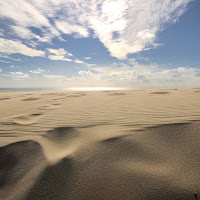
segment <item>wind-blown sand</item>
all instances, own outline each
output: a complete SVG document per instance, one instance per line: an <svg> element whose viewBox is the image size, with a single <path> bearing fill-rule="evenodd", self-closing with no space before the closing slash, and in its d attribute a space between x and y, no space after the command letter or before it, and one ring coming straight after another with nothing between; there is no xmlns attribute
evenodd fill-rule
<svg viewBox="0 0 200 200"><path fill-rule="evenodd" d="M200 89L156 89L152 90L103 91L55 92L0 92L0 200L6 200L96 200L193 200L195 192L200 195L200 95Z"/></svg>

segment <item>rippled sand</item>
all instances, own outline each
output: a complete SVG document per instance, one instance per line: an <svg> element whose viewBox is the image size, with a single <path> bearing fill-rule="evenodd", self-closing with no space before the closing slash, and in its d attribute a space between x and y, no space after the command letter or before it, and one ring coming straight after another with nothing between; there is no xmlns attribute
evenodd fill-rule
<svg viewBox="0 0 200 200"><path fill-rule="evenodd" d="M152 90L95 91L41 92L0 92L0 199L5 200L47 200L51 199L66 200L98 200L102 199L109 200L157 200L185 200L194 199L194 193L200 193L200 89L156 89Z"/></svg>

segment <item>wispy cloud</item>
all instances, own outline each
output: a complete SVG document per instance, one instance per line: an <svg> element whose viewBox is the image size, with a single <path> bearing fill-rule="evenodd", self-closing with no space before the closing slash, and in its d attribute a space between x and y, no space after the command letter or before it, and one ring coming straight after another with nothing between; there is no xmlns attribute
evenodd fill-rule
<svg viewBox="0 0 200 200"><path fill-rule="evenodd" d="M24 44L23 44L19 41L9 40L4 38L0 38L0 52L4 53L13 54L18 53L28 56L33 57L40 56L44 56L45 54L45 52L43 51L33 49L29 47Z"/></svg>
<svg viewBox="0 0 200 200"><path fill-rule="evenodd" d="M92 58L90 57L86 57L83 59L89 60Z"/></svg>
<svg viewBox="0 0 200 200"><path fill-rule="evenodd" d="M11 76L11 78L17 80L21 80L29 78L29 74L26 74L22 72L10 72Z"/></svg>
<svg viewBox="0 0 200 200"><path fill-rule="evenodd" d="M0 61L0 62L7 63L11 63L6 61L1 60Z"/></svg>
<svg viewBox="0 0 200 200"><path fill-rule="evenodd" d="M4 58L15 61L21 61L21 59L16 59L12 58L5 54L6 55L1 55L0 53L0 57L3 58Z"/></svg>
<svg viewBox="0 0 200 200"><path fill-rule="evenodd" d="M71 0L59 0L55 1L43 0L32 0L28 1L22 0L9 0L5 1L0 1L0 17L3 18L12 20L10 27L21 39L37 40L41 42L49 42L54 38L61 38L63 34L73 35L75 38L80 37L90 37L88 36L98 37L99 39L110 52L111 55L119 59L123 59L126 58L127 54L134 53L151 48L155 48L157 45L156 41L158 33L163 30L166 23L175 23L185 11L188 4L191 0L167 0L163 1L153 0L90 0L86 1L82 0L75 1ZM40 29L40 34L32 31L31 26ZM50 58L56 60L56 56Z"/></svg>
<svg viewBox="0 0 200 200"><path fill-rule="evenodd" d="M47 49L48 51L51 55L50 55L47 57L51 60L58 60L65 61L69 61L69 62L73 60L64 56L70 56L71 58L72 54L61 48L59 49Z"/></svg>
<svg viewBox="0 0 200 200"><path fill-rule="evenodd" d="M72 22L71 24L67 22L64 20L62 21L57 21L55 22L56 24L57 29L62 32L62 33L67 34L69 35L74 34L74 35L76 38L83 37L88 37L89 35L88 29L83 26L74 24Z"/></svg>
<svg viewBox="0 0 200 200"><path fill-rule="evenodd" d="M85 62L77 59L73 62L77 63L82 64Z"/></svg>
<svg viewBox="0 0 200 200"><path fill-rule="evenodd" d="M65 76L55 75L44 75L43 77L47 78L48 79L60 79L58 80L65 78L63 79L67 78Z"/></svg>
<svg viewBox="0 0 200 200"><path fill-rule="evenodd" d="M73 54L69 52L62 48L58 49L49 49L51 48L47 49L47 51L48 51L50 55L47 57L51 60L58 60L71 62L72 61L79 64L84 64L84 61L82 61L78 59L72 59L68 57L72 57L73 55Z"/></svg>
<svg viewBox="0 0 200 200"><path fill-rule="evenodd" d="M2 69L0 67L0 72L2 72Z"/></svg>
<svg viewBox="0 0 200 200"><path fill-rule="evenodd" d="M34 74L39 74L44 72L46 70L40 69L42 68L38 68L35 70L30 70L29 72L33 73Z"/></svg>

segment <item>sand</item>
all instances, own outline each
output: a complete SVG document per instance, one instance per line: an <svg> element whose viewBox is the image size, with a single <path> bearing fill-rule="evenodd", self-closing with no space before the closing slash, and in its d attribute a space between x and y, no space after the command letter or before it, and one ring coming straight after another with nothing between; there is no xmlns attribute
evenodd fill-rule
<svg viewBox="0 0 200 200"><path fill-rule="evenodd" d="M200 194L200 89L195 88L191 89L164 89L109 91L100 91L32 92L0 92L0 200L6 200L94 200L184 200L195 199L194 193Z"/></svg>

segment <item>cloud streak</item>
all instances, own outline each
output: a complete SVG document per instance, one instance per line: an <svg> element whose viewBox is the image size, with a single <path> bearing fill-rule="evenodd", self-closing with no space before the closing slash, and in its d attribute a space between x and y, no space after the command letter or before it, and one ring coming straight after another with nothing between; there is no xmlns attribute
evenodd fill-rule
<svg viewBox="0 0 200 200"><path fill-rule="evenodd" d="M10 72L11 76L12 79L17 80L23 80L29 78L29 74L26 74L22 72Z"/></svg>
<svg viewBox="0 0 200 200"><path fill-rule="evenodd" d="M32 57L43 56L45 55L45 52L38 50L33 49L29 47L24 44L23 44L19 41L10 40L2 38L0 38L0 52L4 53L13 54L18 53L28 56Z"/></svg>
<svg viewBox="0 0 200 200"><path fill-rule="evenodd" d="M121 59L125 59L128 54L139 52L150 48L154 48L157 46L156 41L158 33L162 31L167 23L176 23L181 15L185 12L187 5L193 0L166 0L162 1L154 0L90 0L87 1L83 0L72 1L74 0L59 0L55 1L49 0L32 0L28 1L22 0L8 0L0 2L0 17L4 19L8 19L12 20L12 25L9 26L17 35L23 39L34 40L41 42L50 42L54 37L62 39L62 34L72 35L76 38L83 38L91 36L99 38L99 39L109 51L112 56ZM40 29L40 34L33 32L31 26ZM53 57L49 58L55 60L60 58Z"/></svg>

